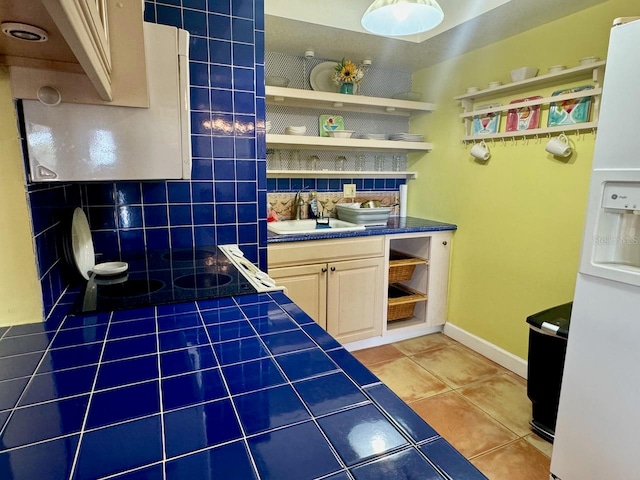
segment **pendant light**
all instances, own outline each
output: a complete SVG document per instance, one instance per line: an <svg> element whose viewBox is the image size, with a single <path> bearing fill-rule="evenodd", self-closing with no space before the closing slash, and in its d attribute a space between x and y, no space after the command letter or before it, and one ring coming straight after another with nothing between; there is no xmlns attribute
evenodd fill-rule
<svg viewBox="0 0 640 480"><path fill-rule="evenodd" d="M444 12L436 0L375 0L369 7L362 17L361 23L364 29L375 34L387 36L400 36L418 34L432 29L439 25L444 19Z"/></svg>

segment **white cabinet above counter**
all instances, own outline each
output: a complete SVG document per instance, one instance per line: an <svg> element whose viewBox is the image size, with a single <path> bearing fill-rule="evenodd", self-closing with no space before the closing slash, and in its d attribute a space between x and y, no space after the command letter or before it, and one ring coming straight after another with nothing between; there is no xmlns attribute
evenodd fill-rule
<svg viewBox="0 0 640 480"><path fill-rule="evenodd" d="M9 38L1 44L0 61L10 66L11 91L14 98L37 100L39 87L52 86L59 91L63 102L149 108L143 25L143 6L141 1L93 0L44 0L36 2L23 2L19 0L10 0L11 13L23 11L22 18L29 18L31 22L42 25L49 33L50 40L24 47L14 44L21 41Z"/></svg>

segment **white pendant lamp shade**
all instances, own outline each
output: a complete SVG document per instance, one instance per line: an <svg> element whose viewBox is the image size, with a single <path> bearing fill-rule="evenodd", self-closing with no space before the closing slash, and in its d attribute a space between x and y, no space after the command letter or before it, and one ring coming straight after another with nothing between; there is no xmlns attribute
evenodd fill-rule
<svg viewBox="0 0 640 480"><path fill-rule="evenodd" d="M372 33L387 36L400 36L418 34L432 29L439 25L444 19L444 13L436 0L375 0L369 7L363 16L361 22L363 28Z"/></svg>

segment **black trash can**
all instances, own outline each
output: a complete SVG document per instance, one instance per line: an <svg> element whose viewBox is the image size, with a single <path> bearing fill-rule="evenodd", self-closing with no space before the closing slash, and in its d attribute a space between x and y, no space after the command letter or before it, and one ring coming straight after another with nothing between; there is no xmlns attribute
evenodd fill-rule
<svg viewBox="0 0 640 480"><path fill-rule="evenodd" d="M528 360L528 371L527 394L532 403L532 418L531 425L534 431L547 440L553 443L559 400L560 390L564 366L572 305L571 303L560 305L529 316L526 321L530 326Z"/></svg>

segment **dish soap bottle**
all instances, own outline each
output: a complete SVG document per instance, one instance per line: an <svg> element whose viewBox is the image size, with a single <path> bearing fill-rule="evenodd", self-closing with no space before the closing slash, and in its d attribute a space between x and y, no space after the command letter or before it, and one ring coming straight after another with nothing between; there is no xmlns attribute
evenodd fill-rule
<svg viewBox="0 0 640 480"><path fill-rule="evenodd" d="M314 219L318 218L319 211L318 207L317 192L313 191L311 192L310 193L310 198L308 204L308 209L309 213L308 217Z"/></svg>

